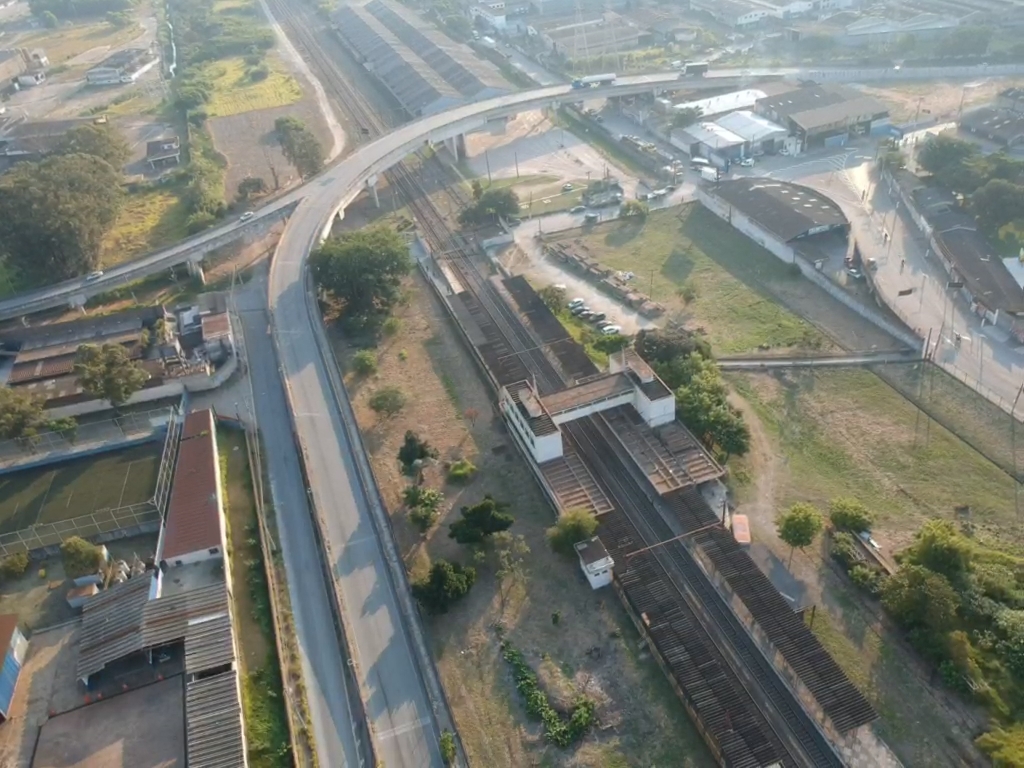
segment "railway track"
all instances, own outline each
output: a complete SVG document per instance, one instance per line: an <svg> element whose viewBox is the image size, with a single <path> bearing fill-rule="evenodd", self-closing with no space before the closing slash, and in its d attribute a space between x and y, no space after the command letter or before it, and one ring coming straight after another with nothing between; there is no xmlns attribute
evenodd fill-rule
<svg viewBox="0 0 1024 768"><path fill-rule="evenodd" d="M684 651L690 660L689 669L700 676L687 681L687 695L703 699L694 703L703 722L715 731L710 737L721 763L732 766L764 766L776 762L788 766L842 766L838 756L684 546L679 543L660 547L624 565L623 571L648 571L647 581L661 585L662 599L672 600L677 632L686 638ZM462 238L453 234L424 190L421 179L403 162L384 174L405 199L433 253L447 263L510 352L535 379L543 395L563 389L568 382L494 284L477 269ZM676 535L667 519L655 508L641 484L628 470L628 460L614 450L615 438L599 415L565 425L565 434L589 464L622 515L615 520L620 535L648 546ZM325 86L336 95L362 138L379 136L390 127L362 93L352 85L293 9L278 0L269 1L295 47L317 68ZM441 185L459 207L466 203L465 195Z"/></svg>

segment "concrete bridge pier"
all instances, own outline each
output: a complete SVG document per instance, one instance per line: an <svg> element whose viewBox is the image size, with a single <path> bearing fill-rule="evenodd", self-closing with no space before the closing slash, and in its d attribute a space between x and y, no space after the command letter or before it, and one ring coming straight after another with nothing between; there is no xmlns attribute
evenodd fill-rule
<svg viewBox="0 0 1024 768"><path fill-rule="evenodd" d="M377 187L378 183L378 179L377 175L373 175L367 180L366 185L373 199L376 208L381 208Z"/></svg>
<svg viewBox="0 0 1024 768"><path fill-rule="evenodd" d="M206 280L204 271L199 260L190 259L186 262L189 275L198 279L204 285L206 284Z"/></svg>
<svg viewBox="0 0 1024 768"><path fill-rule="evenodd" d="M444 144L454 158L458 161L467 159L467 152L465 142L465 134L459 134L455 136L444 140Z"/></svg>

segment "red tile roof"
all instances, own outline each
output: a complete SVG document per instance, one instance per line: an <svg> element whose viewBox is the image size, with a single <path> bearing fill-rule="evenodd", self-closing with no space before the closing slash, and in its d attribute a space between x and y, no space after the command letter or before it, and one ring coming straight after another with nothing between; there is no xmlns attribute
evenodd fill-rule
<svg viewBox="0 0 1024 768"><path fill-rule="evenodd" d="M7 649L10 645L14 632L18 626L18 616L15 614L4 614L0 616L0 655L6 654Z"/></svg>
<svg viewBox="0 0 1024 768"><path fill-rule="evenodd" d="M162 555L162 560L171 561L185 554L223 546L221 539L221 506L217 494L218 471L212 415L211 411L201 411L187 415L184 425L168 508Z"/></svg>

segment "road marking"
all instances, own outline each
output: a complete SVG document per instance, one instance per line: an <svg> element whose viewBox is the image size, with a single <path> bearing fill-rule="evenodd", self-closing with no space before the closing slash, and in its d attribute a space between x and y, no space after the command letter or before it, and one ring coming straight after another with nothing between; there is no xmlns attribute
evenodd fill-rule
<svg viewBox="0 0 1024 768"><path fill-rule="evenodd" d="M401 735L407 732L419 729L429 724L429 720L424 718L389 730L376 732L376 741L381 741Z"/></svg>

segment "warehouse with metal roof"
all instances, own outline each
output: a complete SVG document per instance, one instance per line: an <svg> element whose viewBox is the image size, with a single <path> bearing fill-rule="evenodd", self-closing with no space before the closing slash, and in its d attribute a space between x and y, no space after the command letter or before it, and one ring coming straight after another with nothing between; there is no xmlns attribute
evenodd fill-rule
<svg viewBox="0 0 1024 768"><path fill-rule="evenodd" d="M413 118L436 114L463 103L489 98L511 92L512 88L493 64L477 57L467 46L455 42L407 9L379 0L372 0L364 5L345 5L334 11L333 20L339 36L349 50L378 80Z"/></svg>

